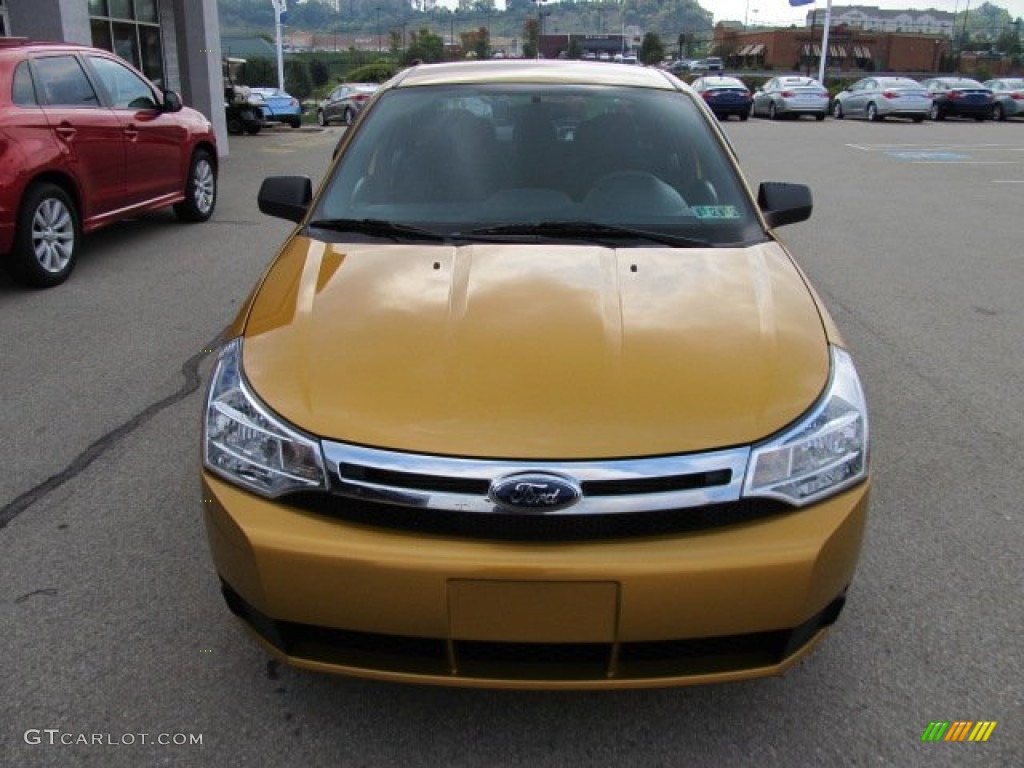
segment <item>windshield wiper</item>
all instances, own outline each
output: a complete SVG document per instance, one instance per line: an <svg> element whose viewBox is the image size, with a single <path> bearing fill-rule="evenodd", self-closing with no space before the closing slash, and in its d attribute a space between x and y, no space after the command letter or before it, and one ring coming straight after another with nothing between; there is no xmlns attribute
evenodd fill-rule
<svg viewBox="0 0 1024 768"><path fill-rule="evenodd" d="M318 219L309 223L310 227L342 232L354 232L389 238L396 240L411 239L429 240L443 242L447 240L446 236L425 228L379 219L357 219L336 218L332 219Z"/></svg>
<svg viewBox="0 0 1024 768"><path fill-rule="evenodd" d="M554 238L582 238L604 240L639 239L677 247L711 247L711 243L706 240L668 234L641 229L603 224L585 221L550 221L527 224L520 224L489 226L451 234L456 238L471 238L475 236L504 236L529 235Z"/></svg>

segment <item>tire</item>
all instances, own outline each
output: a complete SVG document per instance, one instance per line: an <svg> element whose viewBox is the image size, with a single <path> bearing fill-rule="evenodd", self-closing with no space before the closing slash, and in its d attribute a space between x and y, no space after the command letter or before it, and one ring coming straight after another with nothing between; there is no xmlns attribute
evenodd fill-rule
<svg viewBox="0 0 1024 768"><path fill-rule="evenodd" d="M840 120L844 118L844 114L841 102L837 101L834 102L832 112L834 119Z"/></svg>
<svg viewBox="0 0 1024 768"><path fill-rule="evenodd" d="M328 126L328 121L324 111L321 109L317 111L317 122L319 126L324 127Z"/></svg>
<svg viewBox="0 0 1024 768"><path fill-rule="evenodd" d="M866 113L868 122L881 122L884 118L878 114L876 105L873 102L868 105Z"/></svg>
<svg viewBox="0 0 1024 768"><path fill-rule="evenodd" d="M768 116L770 120L777 120L778 116L776 106L773 101L769 106Z"/></svg>
<svg viewBox="0 0 1024 768"><path fill-rule="evenodd" d="M929 113L929 118L934 121L941 121L945 119L945 114L937 103L933 103L930 108Z"/></svg>
<svg viewBox="0 0 1024 768"><path fill-rule="evenodd" d="M179 220L187 222L205 222L212 216L216 205L217 189L217 170L209 152L204 149L197 149L193 154L185 187L185 200L175 205L174 210Z"/></svg>
<svg viewBox="0 0 1024 768"><path fill-rule="evenodd" d="M747 121L751 113L747 112L742 112L738 114L741 121Z"/></svg>
<svg viewBox="0 0 1024 768"><path fill-rule="evenodd" d="M815 120L818 121L824 121L827 114L823 113L816 113L815 116Z"/></svg>
<svg viewBox="0 0 1024 768"><path fill-rule="evenodd" d="M21 202L12 250L6 261L12 277L22 284L38 288L53 287L67 280L75 266L81 233L77 209L70 196L59 186L49 183L35 183L28 188Z"/></svg>
<svg viewBox="0 0 1024 768"><path fill-rule="evenodd" d="M262 127L259 123L256 123L245 126L245 132L250 135L255 135L261 132Z"/></svg>
<svg viewBox="0 0 1024 768"><path fill-rule="evenodd" d="M911 118L914 123L921 123L925 120L923 116L914 116Z"/></svg>
<svg viewBox="0 0 1024 768"><path fill-rule="evenodd" d="M288 123L292 129L298 129L301 125L301 119L298 117L290 117Z"/></svg>
<svg viewBox="0 0 1024 768"><path fill-rule="evenodd" d="M990 119L990 115L976 115L974 119L978 122L982 122L987 120Z"/></svg>
<svg viewBox="0 0 1024 768"><path fill-rule="evenodd" d="M997 103L993 106L992 115L992 119L996 121L1005 121L1007 117L1003 108L1002 105Z"/></svg>
<svg viewBox="0 0 1024 768"><path fill-rule="evenodd" d="M346 107L343 113L343 124L347 127L351 126L354 120L355 116L354 112L350 107Z"/></svg>
<svg viewBox="0 0 1024 768"><path fill-rule="evenodd" d="M229 117L226 124L227 132L231 135L242 135L244 131L244 127L242 121L236 117Z"/></svg>

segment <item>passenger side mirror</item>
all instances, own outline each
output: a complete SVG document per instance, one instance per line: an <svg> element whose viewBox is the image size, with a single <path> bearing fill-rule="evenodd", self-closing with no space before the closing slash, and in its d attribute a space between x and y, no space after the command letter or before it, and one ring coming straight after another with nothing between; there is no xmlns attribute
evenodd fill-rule
<svg viewBox="0 0 1024 768"><path fill-rule="evenodd" d="M761 182L758 192L758 205L770 229L810 219L813 207L811 189L807 185L782 182Z"/></svg>
<svg viewBox="0 0 1024 768"><path fill-rule="evenodd" d="M258 207L262 213L296 222L301 221L305 216L312 198L312 183L309 177L302 176L277 176L264 178L258 194Z"/></svg>
<svg viewBox="0 0 1024 768"><path fill-rule="evenodd" d="M175 91L165 91L164 93L162 107L163 111L168 112L178 112L184 107L180 96Z"/></svg>

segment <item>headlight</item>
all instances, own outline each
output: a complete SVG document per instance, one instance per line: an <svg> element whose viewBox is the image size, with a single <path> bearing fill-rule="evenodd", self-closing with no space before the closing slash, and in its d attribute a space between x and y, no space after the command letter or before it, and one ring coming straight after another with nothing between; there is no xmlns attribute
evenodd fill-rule
<svg viewBox="0 0 1024 768"><path fill-rule="evenodd" d="M204 428L204 464L208 469L233 482L263 495L273 497L289 491L326 488L326 477L319 444L316 440L302 434L275 416L249 391L241 372L241 339L233 339L222 349L207 392Z"/></svg>
<svg viewBox="0 0 1024 768"><path fill-rule="evenodd" d="M827 391L818 405L796 425L780 436L753 448L743 492L745 496L762 496L778 498L800 506L819 500L861 481L867 476L869 460L867 408L862 388L853 363L848 353L836 347L831 347L831 377Z"/></svg>

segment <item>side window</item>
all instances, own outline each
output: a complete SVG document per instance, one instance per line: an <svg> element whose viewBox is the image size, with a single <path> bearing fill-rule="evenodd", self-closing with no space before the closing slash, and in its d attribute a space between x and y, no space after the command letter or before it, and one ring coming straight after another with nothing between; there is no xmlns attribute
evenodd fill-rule
<svg viewBox="0 0 1024 768"><path fill-rule="evenodd" d="M98 107L99 100L77 58L69 55L36 58L34 63L37 71L47 104L53 106L82 107Z"/></svg>
<svg viewBox="0 0 1024 768"><path fill-rule="evenodd" d="M116 109L157 109L157 101L152 88L132 71L120 64L104 57L90 55L89 61L112 100L112 106Z"/></svg>
<svg viewBox="0 0 1024 768"><path fill-rule="evenodd" d="M31 76L28 61L23 61L16 68L13 79L12 97L12 101L15 105L22 106L38 106L38 102Z"/></svg>

